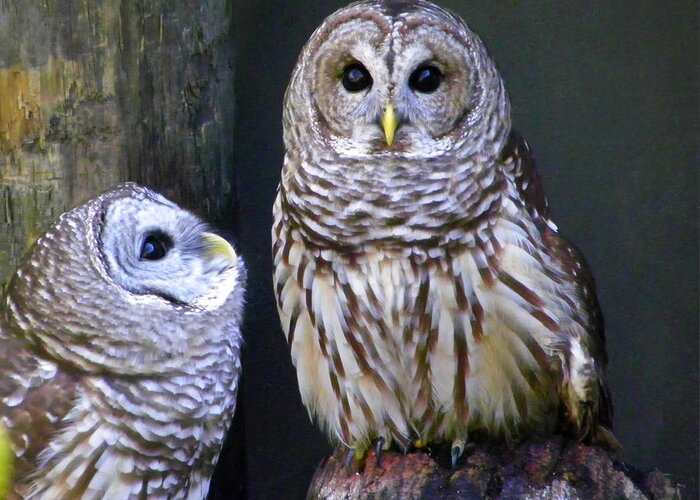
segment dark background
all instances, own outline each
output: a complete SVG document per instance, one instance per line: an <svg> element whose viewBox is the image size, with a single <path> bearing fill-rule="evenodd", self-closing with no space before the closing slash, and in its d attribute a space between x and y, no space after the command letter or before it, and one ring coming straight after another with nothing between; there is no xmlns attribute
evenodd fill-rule
<svg viewBox="0 0 700 500"><path fill-rule="evenodd" d="M582 249L594 272L607 327L610 378L615 404L615 433L625 447L624 459L638 468L658 468L687 485L687 498L697 497L698 448L698 2L620 2L444 1L440 4L457 11L484 40L501 71L512 100L514 126L523 133L535 151L556 224ZM328 451L324 437L311 425L296 388L296 378L276 316L271 285L270 240L271 210L283 157L281 118L283 92L302 46L320 22L345 1L250 1L235 2L236 77L235 165L239 188L239 209L235 217L242 251L250 268L244 356L242 418L245 428L245 473L248 498L302 497L318 462Z"/></svg>
<svg viewBox="0 0 700 500"><path fill-rule="evenodd" d="M318 462L329 452L325 438L311 424L299 398L295 376L272 297L270 241L271 209L282 163L281 113L284 90L300 49L317 25L345 2L294 0L0 0L0 288L5 284L25 250L55 216L118 181L133 180L148 185L198 213L235 238L249 268L242 389L236 418L212 486L212 498L302 498ZM624 460L643 469L658 468L686 485L685 498L698 496L698 66L698 2L639 0L623 2L503 0L441 1L442 5L456 10L486 42L504 77L512 101L514 124L535 150L556 224L583 250L594 273L607 326L610 382L616 410L615 433L625 447Z"/></svg>

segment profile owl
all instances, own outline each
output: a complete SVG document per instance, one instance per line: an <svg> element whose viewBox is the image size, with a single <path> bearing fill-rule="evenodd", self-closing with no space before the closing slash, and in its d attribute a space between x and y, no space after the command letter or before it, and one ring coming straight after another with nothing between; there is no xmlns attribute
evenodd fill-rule
<svg viewBox="0 0 700 500"><path fill-rule="evenodd" d="M286 154L274 211L273 231L274 283L278 309L296 370L303 403L333 438L360 460L372 444L380 451L395 442L401 449L446 441L455 464L472 436L482 435L512 443L529 435L563 432L579 440L617 445L611 430L612 411L605 370L607 361L602 324L592 278L581 255L558 231L551 220L531 151L525 141L511 129L510 105L501 77L480 39L456 15L425 1L368 1L353 4L330 15L313 34L300 55L285 96L283 119Z"/></svg>
<svg viewBox="0 0 700 500"><path fill-rule="evenodd" d="M59 217L32 250L9 284L0 339L0 427L6 428L15 457L15 496L35 498L204 498L223 440L234 413L240 366L240 330L245 272L243 263L224 239L215 235L196 217L155 193L130 182L108 191Z"/></svg>

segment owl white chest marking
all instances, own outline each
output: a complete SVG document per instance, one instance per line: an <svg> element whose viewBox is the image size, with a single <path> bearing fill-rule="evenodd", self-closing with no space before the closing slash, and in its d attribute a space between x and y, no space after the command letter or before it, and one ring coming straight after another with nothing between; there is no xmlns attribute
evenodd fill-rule
<svg viewBox="0 0 700 500"><path fill-rule="evenodd" d="M564 353L559 333L563 328L575 338L584 332L569 304L561 300L562 272L531 239L536 231L530 222L513 222L524 220L513 204L507 201L503 216L491 225L482 244L450 251L437 250L419 263L407 252L387 252L370 245L354 256L338 255L327 249L315 251L304 243L302 236L283 222L278 198L273 229L275 282L280 317L290 345L303 402L330 434L348 446L361 446L380 436L408 445L413 439L442 440L465 438L474 428L509 439L523 432L550 431L555 422ZM573 288L563 295L576 296Z"/></svg>

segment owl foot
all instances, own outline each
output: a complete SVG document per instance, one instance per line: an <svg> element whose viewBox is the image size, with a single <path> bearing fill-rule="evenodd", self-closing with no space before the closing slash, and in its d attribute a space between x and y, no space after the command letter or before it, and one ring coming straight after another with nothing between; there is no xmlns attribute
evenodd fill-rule
<svg viewBox="0 0 700 500"><path fill-rule="evenodd" d="M361 444L348 449L344 461L344 467L347 475L350 475L354 472L363 472L365 467L366 460L369 447ZM375 457L376 457L375 466L380 467L383 453L389 449L392 441L384 436L380 436L376 441L374 445Z"/></svg>

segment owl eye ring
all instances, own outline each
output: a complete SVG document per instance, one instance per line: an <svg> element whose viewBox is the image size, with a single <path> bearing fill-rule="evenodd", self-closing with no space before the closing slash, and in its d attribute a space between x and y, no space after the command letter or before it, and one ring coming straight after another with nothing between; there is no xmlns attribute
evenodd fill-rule
<svg viewBox="0 0 700 500"><path fill-rule="evenodd" d="M172 240L165 234L157 232L152 232L147 235L143 242L138 260L159 260L165 257L170 248L172 248Z"/></svg>
<svg viewBox="0 0 700 500"><path fill-rule="evenodd" d="M409 87L414 90L423 93L432 93L439 87L443 79L443 74L438 68L432 65L422 65L413 71L409 78Z"/></svg>
<svg viewBox="0 0 700 500"><path fill-rule="evenodd" d="M343 68L342 79L342 84L345 89L350 92L358 92L369 88L372 86L373 80L369 72L364 65L358 62L354 62L347 65Z"/></svg>

